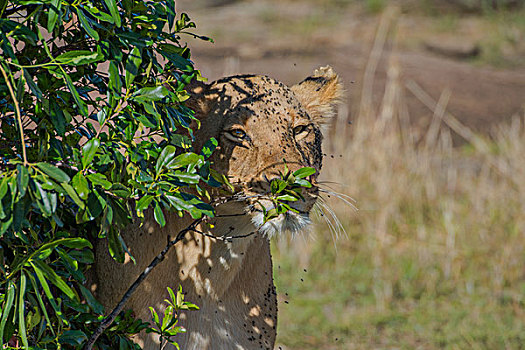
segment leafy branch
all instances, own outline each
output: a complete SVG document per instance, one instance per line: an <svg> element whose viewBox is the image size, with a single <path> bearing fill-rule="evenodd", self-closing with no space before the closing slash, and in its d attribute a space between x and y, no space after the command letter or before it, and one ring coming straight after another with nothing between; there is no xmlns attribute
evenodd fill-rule
<svg viewBox="0 0 525 350"><path fill-rule="evenodd" d="M178 343L172 338L186 331L183 327L177 326L178 320L178 311L183 310L199 310L198 306L190 302L184 300L184 295L180 284L175 295L174 291L169 286L167 289L171 300L165 299L165 301L168 305L164 312L164 316L161 323L157 312L154 308L150 307L152 318L157 328L150 327L145 331L148 333L156 333L160 335L160 342L159 349L162 350L170 343L180 350Z"/></svg>
<svg viewBox="0 0 525 350"><path fill-rule="evenodd" d="M312 184L306 179L311 175L315 174L316 170L310 167L304 167L292 173L285 164L284 172L280 172L280 177L271 181L270 186L271 193L268 198L272 203L272 207L268 210L259 200L258 203L263 212L264 218L264 223L289 211L298 213L298 210L291 207L289 203L300 200L304 201L305 199L302 193L302 188L311 188Z"/></svg>
<svg viewBox="0 0 525 350"><path fill-rule="evenodd" d="M193 150L190 126L195 114L182 103L187 97L184 86L195 79L203 79L194 67L189 50L179 35L196 26L186 14L176 14L174 0L157 1L73 0L30 1L10 0L0 4L0 154L0 348L7 342L14 342L25 348L47 348L82 347L104 309L83 284L86 280L85 272L94 261L90 243L100 238L108 239L110 255L117 261L123 261L127 247L119 232L147 209L153 210L158 224L165 225L164 211L172 210L180 214L187 213L196 219L214 215L212 207L204 200L207 188L221 185L211 176L209 157L215 146L212 140L206 150ZM129 337L142 327L126 316L119 316L100 345L109 348L135 349ZM41 27L50 34L44 37Z"/></svg>
<svg viewBox="0 0 525 350"><path fill-rule="evenodd" d="M162 251L157 255L141 274L137 278L124 294L119 302L111 312L98 327L89 339L84 347L84 350L91 350L93 346L101 334L111 325L122 310L123 310L126 303L140 285L156 266L163 261L170 248L183 239L186 233L194 230L199 225L203 218L196 220L188 227L180 231L174 239L169 241Z"/></svg>

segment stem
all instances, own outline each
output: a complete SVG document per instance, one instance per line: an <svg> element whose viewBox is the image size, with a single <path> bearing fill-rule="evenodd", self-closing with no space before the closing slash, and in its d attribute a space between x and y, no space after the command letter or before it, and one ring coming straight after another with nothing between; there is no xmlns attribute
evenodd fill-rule
<svg viewBox="0 0 525 350"><path fill-rule="evenodd" d="M112 111L110 115L108 115L100 127L95 136L95 138L98 138L100 134L110 118L114 115L118 114L122 109L122 102L123 100L127 100L129 96L129 91L128 89L124 98L120 100L116 107L114 111Z"/></svg>
<svg viewBox="0 0 525 350"><path fill-rule="evenodd" d="M165 256L173 245L182 240L187 232L195 230L196 226L200 224L203 219L202 218L196 220L189 226L178 233L175 239L171 240L162 251L159 255L157 255L143 272L139 276L126 292L118 304L93 333L84 347L84 350L92 350L93 345L99 337L114 321L118 315L123 309L126 303L138 287L148 275L159 263L163 261Z"/></svg>
<svg viewBox="0 0 525 350"><path fill-rule="evenodd" d="M22 124L20 108L12 87L10 82L9 81L7 74L1 64L0 65L0 69L3 75L7 85L15 107L16 115L19 128L20 135L22 148L23 162L24 166L28 165L26 153L25 138L23 130L23 126Z"/></svg>
<svg viewBox="0 0 525 350"><path fill-rule="evenodd" d="M194 220L192 224L180 231L174 239L169 241L165 247L152 261L148 266L138 277L132 285L130 286L117 305L112 311L102 322L88 340L83 350L92 350L93 346L102 333L112 324L117 316L123 309L126 303L140 284L144 281L147 276L159 263L163 261L165 256L173 245L174 245L180 241L185 237L186 233L191 231L205 235L207 234L196 229L199 224L205 220L205 216L198 219ZM236 238L245 238L257 232L255 231L245 235L225 237L218 237L214 236L211 238L226 240ZM225 203L231 200L236 200L232 197L222 197L215 204L215 206Z"/></svg>

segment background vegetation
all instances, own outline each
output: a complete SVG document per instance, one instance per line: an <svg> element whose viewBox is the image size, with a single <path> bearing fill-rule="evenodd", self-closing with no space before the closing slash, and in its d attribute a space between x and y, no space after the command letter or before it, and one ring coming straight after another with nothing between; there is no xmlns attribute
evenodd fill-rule
<svg viewBox="0 0 525 350"><path fill-rule="evenodd" d="M525 341L525 284L524 280L525 218L524 154L525 138L524 114L516 115L511 122L494 126L484 135L474 133L446 110L451 91L445 88L439 100L433 100L416 82L405 80L395 51L388 56L386 86L380 103L372 103L371 82L374 78L378 57L382 56L387 34L395 33L395 15L388 11L382 18L366 67L358 114L351 125L343 118L335 122L333 132L327 142L323 175L326 188L356 199L357 212L336 195L325 195L326 204L335 212L335 218L324 204L318 208L318 224L310 238L277 241L274 247L274 269L280 298L279 341L283 349L521 349ZM406 93L414 94L433 111L433 118L429 128L424 131L412 127L405 103ZM461 140L454 143L452 135Z"/></svg>

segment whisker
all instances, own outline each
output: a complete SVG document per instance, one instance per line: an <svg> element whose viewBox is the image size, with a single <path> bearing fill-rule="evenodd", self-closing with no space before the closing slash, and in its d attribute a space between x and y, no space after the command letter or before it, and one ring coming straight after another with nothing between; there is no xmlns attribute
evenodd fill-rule
<svg viewBox="0 0 525 350"><path fill-rule="evenodd" d="M349 185L347 184L342 183L333 181L325 180L321 181L317 181L317 185L324 185L328 184L341 186L344 187L349 187Z"/></svg>
<svg viewBox="0 0 525 350"><path fill-rule="evenodd" d="M339 199L355 211L356 211L360 210L355 206L356 201L351 197L343 194L341 193L335 192L321 188L319 188L319 191L326 194L331 195Z"/></svg>
<svg viewBox="0 0 525 350"><path fill-rule="evenodd" d="M321 203L324 207L324 208L331 216L337 228L337 237L338 239L342 233L346 237L348 237L347 233L345 229L341 223L335 212L329 207L324 198L321 197Z"/></svg>
<svg viewBox="0 0 525 350"><path fill-rule="evenodd" d="M350 201L354 203L358 202L352 197L341 192L339 192L330 187L326 186L328 187L326 188L319 187L319 190L330 193L331 194L345 198Z"/></svg>
<svg viewBox="0 0 525 350"><path fill-rule="evenodd" d="M326 214L324 210L326 208L322 203L318 202L317 201L314 205L314 209L317 209L316 214L320 215L324 220L328 226L332 239L332 243L333 241L335 251L337 252L337 248L336 241L337 235L336 230L333 224L330 219Z"/></svg>
<svg viewBox="0 0 525 350"><path fill-rule="evenodd" d="M319 207L321 208L323 213L323 217L328 225L332 234L335 235L335 238L339 237L339 229L336 222L334 221L333 220L333 215L329 212L327 207L325 203L318 203Z"/></svg>

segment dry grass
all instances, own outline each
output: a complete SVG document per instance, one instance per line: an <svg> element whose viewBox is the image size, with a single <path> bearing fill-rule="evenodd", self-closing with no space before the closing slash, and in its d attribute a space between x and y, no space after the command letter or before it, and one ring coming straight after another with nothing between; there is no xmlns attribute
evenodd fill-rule
<svg viewBox="0 0 525 350"><path fill-rule="evenodd" d="M502 125L485 137L473 134L445 110L450 93L445 91L436 103L412 82L403 82L394 53L390 59L388 81L382 104L378 109L371 105L370 92L374 74L387 32L391 29L396 14L387 13L378 32L363 85L362 103L357 120L350 126L341 118L326 148L328 156L323 178L341 185L328 185L357 200L357 214L337 198L327 198L346 230L348 237L337 240L335 249L329 225L321 219L313 239L306 242L281 243L274 249L276 278L280 300L279 342L284 349L379 349L384 348L415 349L519 349L525 344L525 140L524 118L516 117L511 125ZM414 93L434 111L434 122L423 136L411 129L403 101L405 93ZM456 133L465 138L466 145L453 147L451 133Z"/></svg>

